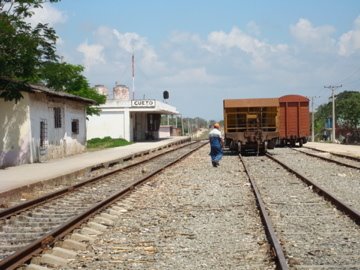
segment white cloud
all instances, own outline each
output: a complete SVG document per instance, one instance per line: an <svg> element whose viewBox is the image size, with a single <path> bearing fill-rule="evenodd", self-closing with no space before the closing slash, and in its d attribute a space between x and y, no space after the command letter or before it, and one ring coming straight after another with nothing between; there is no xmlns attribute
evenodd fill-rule
<svg viewBox="0 0 360 270"><path fill-rule="evenodd" d="M87 40L86 42L79 45L77 49L80 52L84 55L84 64L87 69L89 69L93 66L100 64L105 64L106 62L103 53L104 48L103 46L94 44L95 45L88 45Z"/></svg>
<svg viewBox="0 0 360 270"><path fill-rule="evenodd" d="M349 56L353 54L359 50L360 48L360 17L359 15L354 22L354 29L347 32L342 35L339 40L339 49L338 53L343 56Z"/></svg>
<svg viewBox="0 0 360 270"><path fill-rule="evenodd" d="M66 14L56 9L52 4L48 3L44 3L42 8L33 9L34 15L27 20L33 25L35 25L38 23L45 23L49 24L50 27L54 27L54 25L66 22L67 18Z"/></svg>
<svg viewBox="0 0 360 270"><path fill-rule="evenodd" d="M295 39L302 44L317 52L334 52L336 43L335 39L331 38L331 34L335 33L335 28L331 26L326 26L314 27L310 21L306 19L302 18L295 24L290 26L290 32Z"/></svg>
<svg viewBox="0 0 360 270"><path fill-rule="evenodd" d="M128 52L131 53L136 50L148 50L149 46L145 38L140 36L136 33L128 33L130 32L124 33L120 33L118 30L114 29L112 31L114 36L117 38L117 43L120 48L123 49Z"/></svg>
<svg viewBox="0 0 360 270"><path fill-rule="evenodd" d="M262 41L247 34L235 27L228 33L228 34L222 31L217 31L213 32L208 35L208 43L205 47L211 52L220 51L220 53L224 49L230 49L235 48L240 50L251 57L251 61L254 66L259 68L268 66L266 59L275 53L282 53L287 51L288 46L284 44L272 45Z"/></svg>
<svg viewBox="0 0 360 270"><path fill-rule="evenodd" d="M142 37L136 33L132 33L126 32L127 33L122 33L115 29L112 30L112 31L117 40L117 44L118 48L128 53L134 53L136 58L136 64L144 71L149 74L152 74L158 72L163 72L165 69L165 65L159 59L157 54L153 48L147 42L146 38Z"/></svg>

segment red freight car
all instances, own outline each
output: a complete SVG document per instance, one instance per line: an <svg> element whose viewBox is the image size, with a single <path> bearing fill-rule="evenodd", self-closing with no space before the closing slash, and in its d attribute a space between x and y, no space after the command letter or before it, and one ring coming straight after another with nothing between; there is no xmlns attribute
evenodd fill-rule
<svg viewBox="0 0 360 270"><path fill-rule="evenodd" d="M280 110L280 128L279 132L280 134L279 141L282 146L286 145L295 146L296 143L298 143L300 147L307 142L307 139L310 134L309 121L310 123L309 114L309 99L303 96L299 95L286 95L279 98Z"/></svg>

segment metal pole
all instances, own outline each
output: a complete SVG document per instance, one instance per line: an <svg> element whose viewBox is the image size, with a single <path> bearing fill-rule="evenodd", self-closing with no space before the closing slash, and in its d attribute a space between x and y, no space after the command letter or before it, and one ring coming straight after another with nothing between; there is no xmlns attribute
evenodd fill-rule
<svg viewBox="0 0 360 270"><path fill-rule="evenodd" d="M182 132L182 136L184 136L184 127L183 118L181 114L181 124Z"/></svg>
<svg viewBox="0 0 360 270"><path fill-rule="evenodd" d="M335 121L336 123L335 118L336 120L335 115L335 101L334 92L334 88L332 88L332 142L336 143L335 142Z"/></svg>
<svg viewBox="0 0 360 270"><path fill-rule="evenodd" d="M316 141L314 139L315 136L314 133L314 115L313 104L313 100L312 102L312 142Z"/></svg>
<svg viewBox="0 0 360 270"><path fill-rule="evenodd" d="M342 87L342 85L338 85L340 86L324 86L324 88L330 88L332 91L332 142L336 143L335 132L335 124L336 120L335 115L335 97L334 93L336 89Z"/></svg>
<svg viewBox="0 0 360 270"><path fill-rule="evenodd" d="M312 125L311 130L312 130L311 141L314 142L315 140L314 125L314 98L318 98L320 96L312 96L311 99L311 120L312 124L311 122Z"/></svg>

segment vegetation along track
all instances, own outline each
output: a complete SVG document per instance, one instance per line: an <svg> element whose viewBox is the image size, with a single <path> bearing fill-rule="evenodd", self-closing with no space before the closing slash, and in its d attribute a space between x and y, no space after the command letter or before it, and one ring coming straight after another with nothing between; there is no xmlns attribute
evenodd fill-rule
<svg viewBox="0 0 360 270"><path fill-rule="evenodd" d="M267 156L261 157L242 157L249 174L256 182L273 225L284 251L288 264L291 269L359 269L360 232L358 224L353 220L335 208L333 204L321 197L313 191L312 187L307 185L292 173Z"/></svg>
<svg viewBox="0 0 360 270"><path fill-rule="evenodd" d="M307 155L301 152L295 151L290 148L284 148L280 149L274 149L272 156L307 178L334 196L359 213L360 213L360 202L359 198L360 188L360 169L351 168Z"/></svg>
<svg viewBox="0 0 360 270"><path fill-rule="evenodd" d="M70 227L75 223L91 215L92 210L98 209L111 198L115 198L117 194L121 194L122 190L130 190L137 184L157 173L177 160L180 159L204 144L203 142L198 142L185 145L173 151L155 157L140 165L136 166L133 164L126 169L124 168L106 174L95 178L80 184L75 187L66 188L66 191L58 191L58 196L52 196L55 194L50 194L35 200L34 203L30 202L7 209L0 213L2 218L0 221L0 269L5 269L9 266L28 259L28 247L33 245L32 250L50 243L57 237L61 237L63 232L56 231L64 224L71 224ZM65 231L69 227L60 229Z"/></svg>

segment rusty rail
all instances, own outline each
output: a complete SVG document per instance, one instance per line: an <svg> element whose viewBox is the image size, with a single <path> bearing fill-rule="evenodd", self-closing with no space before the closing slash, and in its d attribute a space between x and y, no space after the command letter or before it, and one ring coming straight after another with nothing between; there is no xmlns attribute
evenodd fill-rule
<svg viewBox="0 0 360 270"><path fill-rule="evenodd" d="M180 161L200 148L207 144L207 142L201 143L195 148L181 156L177 159L165 165L159 169L133 183L119 192L99 203L83 213L57 228L20 250L0 261L0 269L4 269L13 270L30 260L34 256L42 252L43 249L54 244L57 241L61 239L85 222L110 205L115 201L120 199L124 196L133 191L135 187L142 185L148 180L165 169Z"/></svg>
<svg viewBox="0 0 360 270"><path fill-rule="evenodd" d="M48 194L44 195L40 197L14 206L0 211L0 219L5 219L20 212L24 211L33 207L41 204L65 194L102 179L104 177L109 176L118 172L140 165L167 153L170 153L179 149L180 148L175 148L163 153L161 153L149 158L123 167L91 178L74 185L70 186ZM179 146L182 148L197 142L191 142L191 143Z"/></svg>
<svg viewBox="0 0 360 270"><path fill-rule="evenodd" d="M292 149L295 151L305 154L309 156L315 157L326 161L334 163L338 165L344 166L349 168L358 169L359 171L360 167L349 164L343 163L341 161L335 160L314 154L305 152L297 149L291 148ZM350 157L329 152L321 151L319 152L329 153L332 155L357 161L359 161L360 163L360 159L358 159ZM315 149L309 148L307 148L313 150Z"/></svg>
<svg viewBox="0 0 360 270"><path fill-rule="evenodd" d="M305 148L306 148L320 152L327 153L329 153L335 156L336 156L352 160L360 162L360 158L347 155L331 152L326 151L322 150L312 147L306 146L302 146Z"/></svg>
<svg viewBox="0 0 360 270"><path fill-rule="evenodd" d="M352 208L335 196L329 192L327 191L322 187L309 179L308 178L297 171L289 167L273 156L266 154L269 158L273 160L282 166L290 172L294 174L304 182L308 185L313 187L313 190L335 205L339 210L346 214L353 220L358 224L360 225L360 212L355 209Z"/></svg>
<svg viewBox="0 0 360 270"><path fill-rule="evenodd" d="M244 167L246 173L248 177L252 188L255 195L258 206L265 229L267 235L274 252L276 256L275 256L278 264L278 268L282 270L286 270L289 269L287 264L286 259L279 241L276 235L274 228L266 210L265 205L262 199L259 191L256 185L256 183L250 175L242 158L240 154L239 157Z"/></svg>

